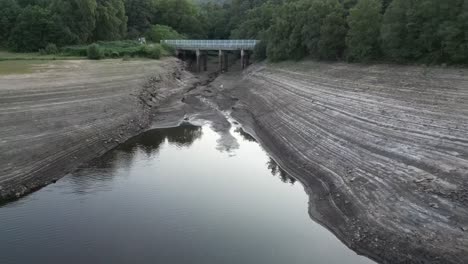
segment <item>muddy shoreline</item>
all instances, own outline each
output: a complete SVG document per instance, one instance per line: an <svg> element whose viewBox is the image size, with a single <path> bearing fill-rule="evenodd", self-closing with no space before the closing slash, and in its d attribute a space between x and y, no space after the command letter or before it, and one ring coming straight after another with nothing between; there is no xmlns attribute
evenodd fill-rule
<svg viewBox="0 0 468 264"><path fill-rule="evenodd" d="M168 60L159 68L134 77L140 81L131 82L136 88L129 93L125 88L120 102L131 102L122 110L112 99L107 106L117 112L77 136L77 144L66 145L67 138L43 154L47 163L32 170L14 171L21 163L3 169L0 184L0 195L3 199L16 198L55 181L78 166L100 155L129 138L151 128L178 126L182 122L198 123L209 119L227 147L233 143L228 133L230 125L223 114L228 113L251 134L283 169L302 182L310 198L309 216L335 233L350 248L381 263L468 263L468 215L466 179L468 175L468 108L465 101L468 97L467 70L407 67L398 69L391 66L359 66L306 62L302 65L256 65L242 73L234 66L231 72L219 76L215 73L195 76L185 71L182 64L174 60ZM0 154L1 160L13 159L15 152ZM56 159L47 159L51 153L66 148ZM27 162L37 161L39 156L31 154L25 158ZM7 97L0 97L1 102L12 103ZM0 136L13 132L4 129ZM125 118L113 120L125 112ZM26 178L14 177L22 173Z"/></svg>
<svg viewBox="0 0 468 264"><path fill-rule="evenodd" d="M331 230L346 244L357 252L383 263L464 263L468 261L468 237L466 226L468 214L466 201L468 169L466 139L468 129L466 100L468 93L466 70L433 68L428 74L425 69L416 67L362 66L305 62L303 66L280 65L256 67L245 73L241 82L224 75L214 83L213 88L224 82L225 90L219 93L236 100L233 104L220 104L226 109L232 108L232 116L245 126L247 131L256 137L275 160L287 171L302 182L310 196L309 211L310 216ZM395 152L395 144L406 147Z"/></svg>

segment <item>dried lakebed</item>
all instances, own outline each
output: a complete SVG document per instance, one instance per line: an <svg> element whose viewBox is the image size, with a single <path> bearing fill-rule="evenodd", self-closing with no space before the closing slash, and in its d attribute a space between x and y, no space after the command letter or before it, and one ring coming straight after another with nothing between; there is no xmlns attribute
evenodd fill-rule
<svg viewBox="0 0 468 264"><path fill-rule="evenodd" d="M24 198L0 208L0 245L3 264L16 263L175 263L248 263L257 264L262 263L277 264L292 263L366 264L374 262L364 257L359 256L343 244L328 230L311 220L307 212L308 198L302 185L282 171L250 137L233 126L229 132L236 141L235 148L226 149L224 145L220 145L220 137L208 124L202 127L184 125L176 128L150 130L130 140L58 181Z"/></svg>
<svg viewBox="0 0 468 264"><path fill-rule="evenodd" d="M192 122L201 118L211 120L213 130L219 134L218 144L226 149L236 149L236 141L223 114L227 110L287 172L302 183L309 198L309 215L330 230L350 248L382 263L468 263L468 85L467 69L433 68L402 66L304 62L253 66L242 74L234 70L213 80L217 74L197 77L186 72L176 60L167 59L163 61L120 62L116 61L71 63L73 70L63 68L21 76L11 75L0 78L0 159L3 163L0 169L0 195L4 198L21 196L36 188L56 180L86 162L145 130L153 123L158 127L174 127L184 119Z"/></svg>

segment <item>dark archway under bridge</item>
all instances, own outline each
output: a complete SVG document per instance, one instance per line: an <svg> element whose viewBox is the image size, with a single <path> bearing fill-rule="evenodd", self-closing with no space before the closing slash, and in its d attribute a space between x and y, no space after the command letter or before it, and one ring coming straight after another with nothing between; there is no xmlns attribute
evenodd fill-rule
<svg viewBox="0 0 468 264"><path fill-rule="evenodd" d="M250 56L255 47L260 42L257 40L162 40L161 43L173 47L176 51L176 56L186 57L186 52L194 52L196 59L196 71L201 71L203 64L203 70L207 71L207 57L209 51L217 51L219 59L219 71L228 71L228 52L239 52L242 70L250 64Z"/></svg>

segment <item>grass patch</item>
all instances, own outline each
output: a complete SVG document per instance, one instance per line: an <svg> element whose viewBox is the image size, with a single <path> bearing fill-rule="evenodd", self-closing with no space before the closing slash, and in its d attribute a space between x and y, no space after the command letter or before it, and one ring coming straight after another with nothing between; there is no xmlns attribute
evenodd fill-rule
<svg viewBox="0 0 468 264"><path fill-rule="evenodd" d="M157 59L160 57L167 56L171 55L171 52L166 50L159 44L140 44L138 41L127 40L123 41L114 41L106 42L100 41L93 44L98 45L100 53L102 58L118 58L137 57L141 57ZM62 53L71 56L88 56L88 45L76 45L62 48ZM157 55L160 50L160 56Z"/></svg>
<svg viewBox="0 0 468 264"><path fill-rule="evenodd" d="M57 53L59 54L42 54L38 52L32 53L19 53L2 50L0 50L0 61L4 61L25 60L62 60L79 59L83 59L83 57L79 56L71 56L63 54Z"/></svg>
<svg viewBox="0 0 468 264"><path fill-rule="evenodd" d="M0 61L0 76L2 75L19 74L25 74L35 72L38 66L39 66L46 62L37 60L33 61L22 60L18 60L16 61Z"/></svg>
<svg viewBox="0 0 468 264"><path fill-rule="evenodd" d="M99 41L90 45L78 45L62 47L55 50L55 48L51 46L48 51L52 53L52 49L55 54L49 54L45 50L41 52L27 53L17 53L4 50L0 50L0 61L21 60L58 60L81 59L86 59L88 56L88 48L93 45L97 45L99 47L100 59L113 58L146 58L159 59L159 58L173 55L173 51L169 47L165 47L159 44L141 44L137 41L127 40L122 41L108 41L110 42Z"/></svg>

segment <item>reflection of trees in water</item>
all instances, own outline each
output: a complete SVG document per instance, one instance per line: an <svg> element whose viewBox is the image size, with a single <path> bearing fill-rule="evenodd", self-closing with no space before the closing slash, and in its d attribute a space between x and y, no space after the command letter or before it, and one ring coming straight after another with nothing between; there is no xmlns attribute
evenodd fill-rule
<svg viewBox="0 0 468 264"><path fill-rule="evenodd" d="M200 127L189 125L185 125L180 127L165 129L164 131L169 142L170 143L174 144L179 147L190 147L193 143L197 139L201 138L202 134L202 128Z"/></svg>
<svg viewBox="0 0 468 264"><path fill-rule="evenodd" d="M271 157L267 163L268 168L274 176L279 176L281 180L285 183L289 183L294 184L296 181L296 179L292 177L286 172L285 172Z"/></svg>
<svg viewBox="0 0 468 264"><path fill-rule="evenodd" d="M249 134L245 132L242 128L240 128L240 127L236 129L235 132L239 133L242 137L244 139L251 142L256 142L256 139Z"/></svg>
<svg viewBox="0 0 468 264"><path fill-rule="evenodd" d="M138 151L143 151L149 157L157 154L162 144L167 139L169 143L181 147L190 147L196 139L202 138L202 128L191 125L183 125L183 126L172 128L151 130L130 139L116 148L108 152L102 156L92 161L77 171L73 173L70 179L75 189L75 193L86 193L91 190L105 189L106 182L111 182L116 173L117 169L121 168L125 169L130 168L135 158Z"/></svg>

